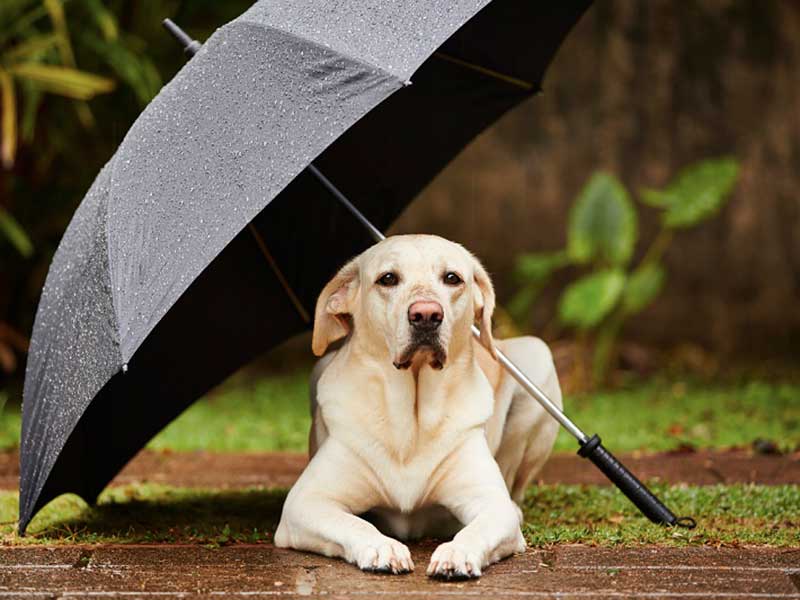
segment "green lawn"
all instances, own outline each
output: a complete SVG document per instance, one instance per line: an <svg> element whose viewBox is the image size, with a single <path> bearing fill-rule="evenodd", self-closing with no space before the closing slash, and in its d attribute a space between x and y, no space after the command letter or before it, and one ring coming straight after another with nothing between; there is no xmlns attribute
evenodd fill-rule
<svg viewBox="0 0 800 600"><path fill-rule="evenodd" d="M607 447L615 451L647 450L652 451L669 450L688 444L698 447L724 447L749 445L757 438L773 440L785 451L800 447L800 384L753 380L737 383L705 383L689 380L676 381L658 377L644 383L632 384L617 390L565 398L566 412L588 433L600 433ZM155 449L232 451L305 450L309 423L307 372L299 372L254 380L235 378L191 407L152 441L150 447ZM20 420L18 407L8 406L0 419L0 449L17 446ZM571 451L576 448L575 441L562 430L555 449Z"/></svg>
<svg viewBox="0 0 800 600"><path fill-rule="evenodd" d="M696 530L671 529L651 524L614 487L559 485L531 488L524 504L524 532L531 546L538 547L559 543L586 543L599 545L664 544L672 545L725 544L749 544L779 546L800 546L800 486L719 485L702 487L670 486L653 482L652 489L680 514L690 514L698 519ZM185 489L146 484L107 489L96 507L89 507L74 495L63 496L50 504L33 520L26 538L18 538L14 532L18 497L13 492L0 492L0 544L121 543L174 542L218 545L230 543L270 541L280 515L285 491L256 489L238 491Z"/></svg>

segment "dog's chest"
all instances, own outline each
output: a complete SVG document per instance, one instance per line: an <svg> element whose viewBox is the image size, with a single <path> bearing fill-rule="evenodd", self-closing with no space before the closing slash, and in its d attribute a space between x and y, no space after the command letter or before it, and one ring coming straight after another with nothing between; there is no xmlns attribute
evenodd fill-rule
<svg viewBox="0 0 800 600"><path fill-rule="evenodd" d="M393 454L391 449L384 448L378 449L365 459L380 482L382 503L388 507L407 512L421 508L431 503L431 496L444 465L452 452L459 444L456 439L429 440L419 444L412 456L402 459Z"/></svg>
<svg viewBox="0 0 800 600"><path fill-rule="evenodd" d="M461 446L467 435L482 434L481 426L462 419L457 419L446 416L433 428L425 428L412 418L402 418L396 414L392 419L362 409L358 414L326 414L330 436L349 448L363 465L357 468L372 485L375 495L375 504L406 512L425 506L442 469L452 454Z"/></svg>
<svg viewBox="0 0 800 600"><path fill-rule="evenodd" d="M323 417L331 437L342 443L363 461L365 476L374 483L377 504L405 511L415 510L427 504L446 463L469 435L483 435L483 427L492 412L492 388L477 370L478 376L461 378L451 383L437 380L438 372L427 380L413 381L402 373L391 373L391 377L363 377L355 387L352 379L326 378L319 394Z"/></svg>

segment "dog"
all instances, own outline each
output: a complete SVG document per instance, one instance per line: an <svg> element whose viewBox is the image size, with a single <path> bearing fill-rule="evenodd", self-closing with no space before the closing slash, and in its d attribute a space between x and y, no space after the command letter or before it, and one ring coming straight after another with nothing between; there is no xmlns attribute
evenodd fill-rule
<svg viewBox="0 0 800 600"><path fill-rule="evenodd" d="M428 536L453 538L434 549L426 574L443 579L479 577L486 566L525 549L519 507L526 489L549 456L559 425L495 361L497 348L518 365L559 407L561 403L560 387L550 351L544 342L531 336L494 341L491 326L496 297L489 276L479 261L460 245L432 235L403 235L386 238L346 264L323 289L316 304L312 344L314 354L322 357L313 370L311 380L312 424L309 438L310 462L287 496L274 540L276 545L340 557L366 571L400 574L415 569L407 546L399 541ZM473 323L480 324L480 344L471 333ZM327 352L333 343L345 339L337 349Z"/></svg>

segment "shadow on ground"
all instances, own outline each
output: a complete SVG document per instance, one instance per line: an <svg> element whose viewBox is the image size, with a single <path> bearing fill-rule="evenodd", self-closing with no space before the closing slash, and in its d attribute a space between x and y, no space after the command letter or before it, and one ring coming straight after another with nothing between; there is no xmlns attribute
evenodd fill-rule
<svg viewBox="0 0 800 600"><path fill-rule="evenodd" d="M286 490L198 490L169 488L144 484L106 490L97 506L89 506L75 496L64 496L49 504L32 523L27 537L44 542L116 543L143 542L199 543L220 545L237 542L257 543L270 540L280 517L282 505L286 495Z"/></svg>

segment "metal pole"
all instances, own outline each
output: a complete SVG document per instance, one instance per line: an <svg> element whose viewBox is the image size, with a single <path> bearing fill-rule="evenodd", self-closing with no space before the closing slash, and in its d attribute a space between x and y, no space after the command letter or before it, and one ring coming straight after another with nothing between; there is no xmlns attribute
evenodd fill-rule
<svg viewBox="0 0 800 600"><path fill-rule="evenodd" d="M547 410L548 413L554 418L574 437L582 444L585 444L589 438L574 422L570 420L562 410L550 400L546 394L518 368L516 364L512 361L499 350L496 350L497 360L522 387ZM473 324L472 333L476 339L480 339L480 331L478 327Z"/></svg>

